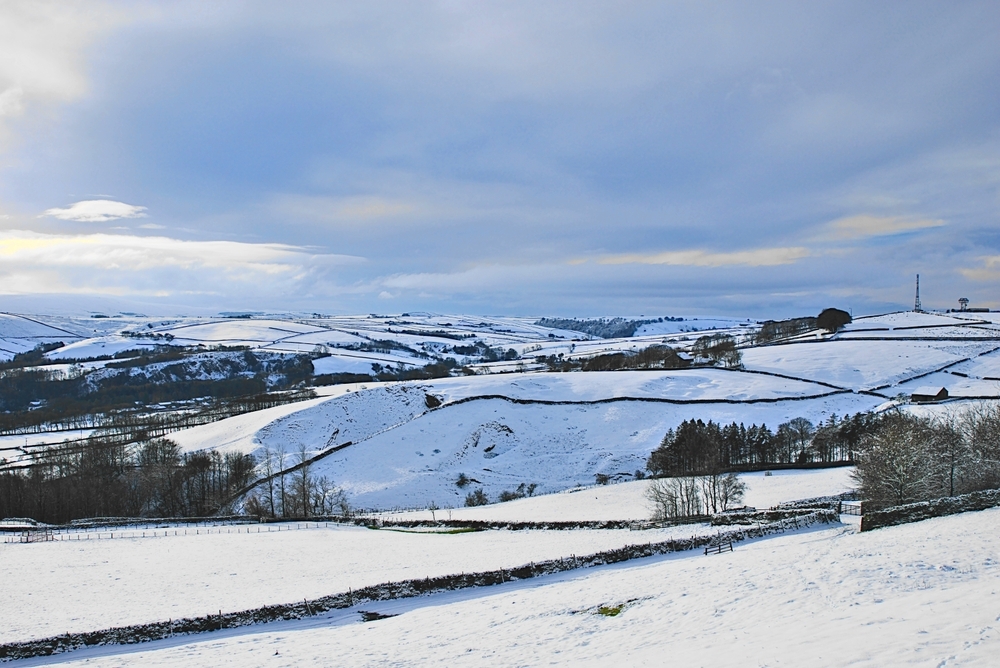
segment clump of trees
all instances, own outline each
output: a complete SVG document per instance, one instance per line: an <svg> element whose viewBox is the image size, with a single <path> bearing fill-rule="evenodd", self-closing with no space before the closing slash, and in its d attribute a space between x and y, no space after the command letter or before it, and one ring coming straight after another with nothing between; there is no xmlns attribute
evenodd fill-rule
<svg viewBox="0 0 1000 668"><path fill-rule="evenodd" d="M779 465L797 465L815 463L833 464L854 461L861 438L873 428L879 418L869 412L839 418L834 414L818 426L801 416L779 425L774 432L766 424L746 426L734 422L726 426L697 419L685 420L675 429L669 430L647 461L647 469L655 476L697 475L717 469L739 471L759 470Z"/></svg>
<svg viewBox="0 0 1000 668"><path fill-rule="evenodd" d="M934 419L898 411L885 414L878 424L861 442L854 475L862 496L873 509L877 509L982 490L1000 488L1000 406L981 405Z"/></svg>
<svg viewBox="0 0 1000 668"><path fill-rule="evenodd" d="M716 473L699 476L687 476L653 479L648 486L645 493L653 511L653 519L659 521L675 518L722 512L741 503L745 492L745 485L734 472L728 473Z"/></svg>
<svg viewBox="0 0 1000 668"><path fill-rule="evenodd" d="M692 355L698 360L703 360L713 364L721 364L728 368L736 368L742 365L742 357L735 340L731 335L720 333L710 335L702 336L696 340L691 350Z"/></svg>
<svg viewBox="0 0 1000 668"><path fill-rule="evenodd" d="M820 313L816 320L816 326L829 332L836 332L844 326L852 322L852 317L849 312L834 308L827 308Z"/></svg>
<svg viewBox="0 0 1000 668"><path fill-rule="evenodd" d="M764 322L756 333L754 339L756 343L766 343L791 337L815 329L822 329L832 333L837 331L853 320L848 312L834 308L826 308L816 317L802 317L776 321L770 320Z"/></svg>
<svg viewBox="0 0 1000 668"><path fill-rule="evenodd" d="M793 336L817 328L817 318L811 317L802 317L789 319L778 321L771 320L765 321L755 335L755 341L758 343L765 343Z"/></svg>
<svg viewBox="0 0 1000 668"><path fill-rule="evenodd" d="M660 318L644 320L627 320L623 318L618 317L607 319L590 319L542 318L534 324L554 329L577 331L601 338L627 338L633 336L638 328L646 324L663 322L665 318ZM683 320L683 318L667 318L668 321Z"/></svg>
<svg viewBox="0 0 1000 668"><path fill-rule="evenodd" d="M470 357L477 357L480 362L486 362L509 361L516 360L520 357L515 349L511 348L505 351L500 348L494 348L482 341L476 341L475 343L463 346L453 346L450 351L455 354Z"/></svg>
<svg viewBox="0 0 1000 668"><path fill-rule="evenodd" d="M465 501L465 506L470 507L485 505L489 504L489 498L481 487L467 494Z"/></svg>
<svg viewBox="0 0 1000 668"><path fill-rule="evenodd" d="M582 366L582 371L599 371L633 369L675 369L690 366L690 362L679 356L677 352L669 346L661 345L653 345L633 353L616 353L600 355L584 360Z"/></svg>
<svg viewBox="0 0 1000 668"><path fill-rule="evenodd" d="M139 445L124 443L120 439L109 438L90 441L85 448L75 444L53 446L28 469L0 471L0 517L30 517L42 522L63 523L76 519L96 517L160 517L205 516L214 514L253 479L256 463L251 454L209 452L181 453L176 444L166 439L154 439Z"/></svg>
<svg viewBox="0 0 1000 668"><path fill-rule="evenodd" d="M501 502L505 502L533 496L537 488L537 483L526 484L521 482L515 490L505 490L500 492L498 499Z"/></svg>
<svg viewBox="0 0 1000 668"><path fill-rule="evenodd" d="M654 477L646 492L656 519L721 512L742 502L744 487L736 472L814 463L834 464L854 461L861 439L879 422L873 414L860 413L839 419L834 415L818 427L800 416L782 424L774 432L764 424L747 426L733 422L725 426L697 419L685 420L675 429L669 430L647 461L647 468Z"/></svg>

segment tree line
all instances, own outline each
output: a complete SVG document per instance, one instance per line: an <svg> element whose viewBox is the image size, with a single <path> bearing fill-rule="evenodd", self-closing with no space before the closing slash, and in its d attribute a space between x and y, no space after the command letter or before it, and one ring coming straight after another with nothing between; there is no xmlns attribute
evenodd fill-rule
<svg viewBox="0 0 1000 668"><path fill-rule="evenodd" d="M1000 405L979 404L960 411L934 417L914 415L900 410L891 411L883 415L876 427L864 438L858 451L854 476L862 496L872 510L983 490L1000 488Z"/></svg>
<svg viewBox="0 0 1000 668"><path fill-rule="evenodd" d="M676 429L669 430L647 461L647 468L654 477L696 475L721 471L753 471L780 465L798 465L814 463L836 464L854 461L861 439L874 428L880 418L871 412L839 417L832 415L817 427L806 418L798 417L781 424L773 432L766 424L746 426L736 422L723 426L710 420L706 423L699 419L684 420Z"/></svg>
<svg viewBox="0 0 1000 668"><path fill-rule="evenodd" d="M106 517L201 517L240 511L256 517L295 518L350 513L344 492L326 477L314 475L307 451L288 453L282 448L265 448L260 460L250 454L209 451L182 453L174 442L161 438L133 444L117 438L92 439L86 448L75 444L52 446L27 469L0 471L0 517L29 517L45 523L65 523L76 519Z"/></svg>
<svg viewBox="0 0 1000 668"><path fill-rule="evenodd" d="M244 487L254 478L256 463L251 454L206 452L182 453L176 444L166 439L155 439L138 445L125 443L117 439L94 440L87 448L58 445L48 449L44 458L28 469L0 471L0 517L29 517L45 523L64 523L76 519L100 517L192 517L216 514L236 492Z"/></svg>

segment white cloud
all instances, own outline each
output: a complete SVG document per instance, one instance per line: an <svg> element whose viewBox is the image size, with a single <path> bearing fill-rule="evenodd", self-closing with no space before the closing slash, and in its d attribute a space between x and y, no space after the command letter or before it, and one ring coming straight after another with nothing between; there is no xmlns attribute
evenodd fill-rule
<svg viewBox="0 0 1000 668"><path fill-rule="evenodd" d="M146 207L132 205L111 200L87 200L74 203L69 208L50 208L42 214L64 220L82 222L104 222L124 218L132 218L145 217ZM159 225L146 229L160 229Z"/></svg>
<svg viewBox="0 0 1000 668"><path fill-rule="evenodd" d="M779 247L730 252L713 252L697 249L646 254L624 254L605 257L599 260L600 264L642 264L711 267L742 265L751 266L771 266L791 264L812 254L808 249L800 247Z"/></svg>
<svg viewBox="0 0 1000 668"><path fill-rule="evenodd" d="M314 253L305 248L275 243L247 243L228 241L187 241L158 236L148 237L118 234L62 235L11 231L0 234L0 292L7 294L75 293L96 294L176 294L208 293L227 296L272 297L309 291L332 270L364 262L362 257Z"/></svg>
<svg viewBox="0 0 1000 668"><path fill-rule="evenodd" d="M891 216L878 216L862 214L831 221L826 227L823 238L835 240L849 240L880 236L889 236L926 229L941 227L947 224L943 220L925 219L919 219Z"/></svg>
<svg viewBox="0 0 1000 668"><path fill-rule="evenodd" d="M159 230L166 229L166 227L162 225L150 223L146 223L139 226L140 229Z"/></svg>

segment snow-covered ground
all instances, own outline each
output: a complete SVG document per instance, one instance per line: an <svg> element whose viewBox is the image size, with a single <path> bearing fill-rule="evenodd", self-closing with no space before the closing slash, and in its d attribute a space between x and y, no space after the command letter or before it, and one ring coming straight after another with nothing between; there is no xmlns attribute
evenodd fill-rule
<svg viewBox="0 0 1000 668"><path fill-rule="evenodd" d="M644 495L650 480L641 480L609 485L581 487L550 494L476 507L465 507L431 513L427 510L378 514L388 520L421 520L442 519L517 522L648 520L651 515L651 509ZM803 470L777 470L766 476L764 472L739 474L746 487L743 504L760 509L769 508L782 502L837 494L851 490L856 486L851 478L853 466L823 469Z"/></svg>
<svg viewBox="0 0 1000 668"><path fill-rule="evenodd" d="M701 524L651 530L489 531L465 533L420 533L338 526L278 531L279 525L197 528L175 528L180 535L148 537L105 539L63 540L32 544L0 543L0 576L6 600L24 604L0 606L0 643L177 618L243 610L273 604L299 601L386 582L513 567L536 561L587 554L624 546L687 537L710 530Z"/></svg>
<svg viewBox="0 0 1000 668"><path fill-rule="evenodd" d="M659 444L665 433L685 419L697 418L724 423L766 424L772 428L795 417L805 416L817 422L832 414L842 415L871 409L883 402L882 398L846 393L814 399L748 404L712 403L685 405L639 401L577 404L523 404L495 398L483 398L427 411L424 391L440 389L442 385L406 384L359 391L296 411L282 406L288 413L281 418L241 416L170 435L187 450L211 447L257 453L285 449L287 465L298 462L303 451L311 455L336 445L353 444L316 462L311 473L328 477L347 492L350 503L357 508L392 508L461 507L470 489L482 488L493 499L502 491L515 489L519 484L538 484L538 493L549 493L595 482L595 473L630 475L643 468L650 452ZM460 489L455 483L462 472L474 481L470 488ZM614 376L610 374L562 374L563 377Z"/></svg>
<svg viewBox="0 0 1000 668"><path fill-rule="evenodd" d="M861 341L844 339L812 343L803 343L752 348L743 351L743 363L747 369L767 371L815 381L819 381L854 390L866 390L903 381L913 376L938 369L948 364L975 357L981 353L997 347L997 342L915 341Z"/></svg>
<svg viewBox="0 0 1000 668"><path fill-rule="evenodd" d="M356 610L334 611L318 618L251 627L126 647L98 647L58 658L67 666L324 666L332 664L358 666L606 665L803 666L995 666L1000 640L997 612L1000 607L1000 534L982 529L1000 524L1000 508L859 534L837 525L738 544L733 552L706 557L698 553L683 553L491 587L359 606L364 610L397 616L364 623ZM52 658L12 664L50 663Z"/></svg>

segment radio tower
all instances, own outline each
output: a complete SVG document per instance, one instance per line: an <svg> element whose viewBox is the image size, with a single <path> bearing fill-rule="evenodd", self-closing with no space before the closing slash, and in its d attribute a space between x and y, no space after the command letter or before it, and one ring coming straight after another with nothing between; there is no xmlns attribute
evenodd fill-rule
<svg viewBox="0 0 1000 668"><path fill-rule="evenodd" d="M919 273L916 276L916 290L914 306L914 311L918 312L922 311L919 288Z"/></svg>

